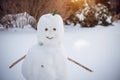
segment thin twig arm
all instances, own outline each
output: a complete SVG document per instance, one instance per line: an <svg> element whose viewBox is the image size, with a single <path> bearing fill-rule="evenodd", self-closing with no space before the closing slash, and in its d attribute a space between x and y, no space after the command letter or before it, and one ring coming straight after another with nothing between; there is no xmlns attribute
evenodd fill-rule
<svg viewBox="0 0 120 80"><path fill-rule="evenodd" d="M72 62L85 69L90 72L92 72L94 71L90 69L83 65L72 59L68 57L68 60Z"/></svg>
<svg viewBox="0 0 120 80"><path fill-rule="evenodd" d="M8 67L11 68L14 66L26 57L28 55L25 55L23 56L14 62Z"/></svg>

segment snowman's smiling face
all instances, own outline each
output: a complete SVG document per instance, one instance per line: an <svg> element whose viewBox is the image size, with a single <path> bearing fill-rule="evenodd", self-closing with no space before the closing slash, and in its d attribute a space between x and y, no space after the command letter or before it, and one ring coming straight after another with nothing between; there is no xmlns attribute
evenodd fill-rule
<svg viewBox="0 0 120 80"><path fill-rule="evenodd" d="M58 44L62 43L64 31L63 27L63 23L62 18L58 15L54 15L54 16L51 14L47 14L45 15L44 15L40 18L37 26L38 36L38 42L41 43L49 45L60 45Z"/></svg>
<svg viewBox="0 0 120 80"><path fill-rule="evenodd" d="M49 35L45 37L48 39L53 39L55 37L53 36L49 36ZM50 33L48 28L45 28L45 31ZM56 31L56 28L53 28L53 32Z"/></svg>

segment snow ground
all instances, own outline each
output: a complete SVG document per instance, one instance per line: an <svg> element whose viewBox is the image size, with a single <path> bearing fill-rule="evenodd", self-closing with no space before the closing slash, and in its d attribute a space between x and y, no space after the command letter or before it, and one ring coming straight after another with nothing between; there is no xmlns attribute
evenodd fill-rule
<svg viewBox="0 0 120 80"><path fill-rule="evenodd" d="M75 27L71 26L73 25L67 26L65 26L65 31L64 44L69 57L70 57L75 60L91 69L95 72L91 72L93 73L87 71L82 68L71 62L68 63L68 80L120 80L120 41L120 21L113 23L114 26L104 27L99 25L94 28L81 28L77 26ZM27 53L28 49L37 43L36 32L36 31L30 28L25 28L27 29L10 29L8 30L0 29L0 80L24 80L24 79L21 73L21 67L22 61L11 69L9 69L9 65L16 60L22 56Z"/></svg>

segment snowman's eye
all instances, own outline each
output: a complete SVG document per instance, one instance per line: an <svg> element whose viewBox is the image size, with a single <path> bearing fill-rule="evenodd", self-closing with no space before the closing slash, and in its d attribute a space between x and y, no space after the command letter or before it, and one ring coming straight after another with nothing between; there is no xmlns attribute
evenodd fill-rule
<svg viewBox="0 0 120 80"><path fill-rule="evenodd" d="M53 28L53 31L56 31L56 28Z"/></svg>
<svg viewBox="0 0 120 80"><path fill-rule="evenodd" d="M48 28L45 28L45 31L48 31Z"/></svg>

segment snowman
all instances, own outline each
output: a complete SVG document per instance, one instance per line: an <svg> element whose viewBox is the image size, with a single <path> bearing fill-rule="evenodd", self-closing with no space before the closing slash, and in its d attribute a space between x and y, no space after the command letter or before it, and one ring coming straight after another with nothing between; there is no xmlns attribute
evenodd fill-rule
<svg viewBox="0 0 120 80"><path fill-rule="evenodd" d="M22 67L22 73L25 79L28 80L66 80L67 72L67 59L66 52L64 50L63 43L64 29L63 25L63 21L60 15L56 14L46 14L42 16L41 17L38 22L37 27L37 35L38 43L35 45L29 50L25 59L23 62Z"/></svg>
<svg viewBox="0 0 120 80"><path fill-rule="evenodd" d="M39 20L37 27L37 31L38 43L31 48L28 52L27 55L25 55L17 60L9 66L10 69L22 60L24 59L22 66L22 73L25 79L28 80L67 80L67 61L70 61L85 69L90 72L94 72L92 70L81 64L71 58L67 57L65 50L64 52L63 41L64 32L63 25L63 21L60 15L56 14L44 14Z"/></svg>

